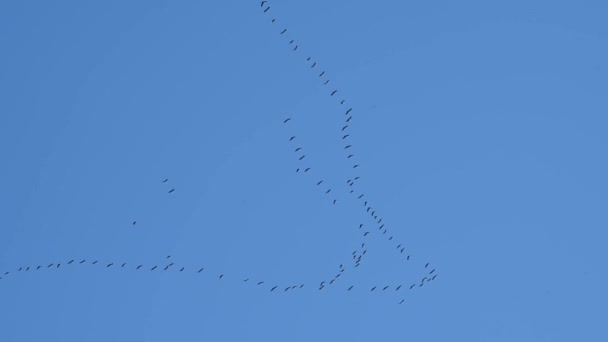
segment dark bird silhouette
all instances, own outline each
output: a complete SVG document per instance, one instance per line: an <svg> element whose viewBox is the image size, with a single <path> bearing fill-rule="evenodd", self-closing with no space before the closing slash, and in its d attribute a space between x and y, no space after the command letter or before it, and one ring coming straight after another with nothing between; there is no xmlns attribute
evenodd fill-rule
<svg viewBox="0 0 608 342"><path fill-rule="evenodd" d="M297 152L301 150L303 148L299 147L297 148L293 151Z"/></svg>
<svg viewBox="0 0 608 342"><path fill-rule="evenodd" d="M170 193L174 192L175 189L174 188L170 190L167 192Z"/></svg>
<svg viewBox="0 0 608 342"><path fill-rule="evenodd" d="M407 258L408 262L410 260L410 256L408 254Z"/></svg>
<svg viewBox="0 0 608 342"><path fill-rule="evenodd" d="M288 29L284 29L280 34L284 34L287 30Z"/></svg>
<svg viewBox="0 0 608 342"><path fill-rule="evenodd" d="M360 194L362 195L358 196L358 199L361 199L364 195L365 194Z"/></svg>
<svg viewBox="0 0 608 342"><path fill-rule="evenodd" d="M84 259L80 261L80 265L81 264L87 261L85 260L87 259Z"/></svg>
<svg viewBox="0 0 608 342"><path fill-rule="evenodd" d="M334 283L335 281L335 279L333 279L330 281L330 285Z"/></svg>
<svg viewBox="0 0 608 342"><path fill-rule="evenodd" d="M348 129L348 125L345 125L342 129L343 132L347 127Z"/></svg>
<svg viewBox="0 0 608 342"><path fill-rule="evenodd" d="M124 268L126 264L127 263L123 263L121 266L121 268Z"/></svg>
<svg viewBox="0 0 608 342"><path fill-rule="evenodd" d="M167 183L168 179L169 178L167 178L163 180L162 183Z"/></svg>
<svg viewBox="0 0 608 342"><path fill-rule="evenodd" d="M300 169L298 168L297 167L296 172L299 172Z"/></svg>
<svg viewBox="0 0 608 342"><path fill-rule="evenodd" d="M164 271L169 270L167 269L171 266L166 266L164 269Z"/></svg>
<svg viewBox="0 0 608 342"><path fill-rule="evenodd" d="M390 242L393 238L393 237L394 236L389 237L388 241L389 240Z"/></svg>
<svg viewBox="0 0 608 342"><path fill-rule="evenodd" d="M342 139L344 139L350 136L351 135L347 134L343 136Z"/></svg>
<svg viewBox="0 0 608 342"><path fill-rule="evenodd" d="M381 229L384 227L384 224L383 224L378 228Z"/></svg>
<svg viewBox="0 0 608 342"><path fill-rule="evenodd" d="M363 224L360 224L359 227L360 230L363 226Z"/></svg>
<svg viewBox="0 0 608 342"><path fill-rule="evenodd" d="M324 83L324 85L327 85L329 82L329 80L326 80Z"/></svg>
<svg viewBox="0 0 608 342"><path fill-rule="evenodd" d="M58 269L61 265L61 263L58 263L57 266Z"/></svg>
<svg viewBox="0 0 608 342"><path fill-rule="evenodd" d="M293 50L294 51L296 51L298 47L298 45L296 45Z"/></svg>
<svg viewBox="0 0 608 342"><path fill-rule="evenodd" d="M305 60L310 61L311 59L311 57L307 57L307 59Z"/></svg>
<svg viewBox="0 0 608 342"><path fill-rule="evenodd" d="M265 13L270 9L270 6L268 7L264 10L264 14Z"/></svg>
<svg viewBox="0 0 608 342"><path fill-rule="evenodd" d="M352 107L350 108L346 111L345 115L347 115L352 111Z"/></svg>
<svg viewBox="0 0 608 342"><path fill-rule="evenodd" d="M344 104L345 102L345 100L341 100L340 104Z"/></svg>
<svg viewBox="0 0 608 342"><path fill-rule="evenodd" d="M355 168L360 167L358 166L360 165L356 164L352 167Z"/></svg>
<svg viewBox="0 0 608 342"><path fill-rule="evenodd" d="M182 267L180 270L180 272L184 271L185 267Z"/></svg>
<svg viewBox="0 0 608 342"><path fill-rule="evenodd" d="M272 287L270 291L271 291L271 292L275 290L278 286L273 286L275 287Z"/></svg>
<svg viewBox="0 0 608 342"><path fill-rule="evenodd" d="M305 155L303 155L298 159L301 160L305 158Z"/></svg>
<svg viewBox="0 0 608 342"><path fill-rule="evenodd" d="M75 260L73 259L69 261L68 264L72 264Z"/></svg>
<svg viewBox="0 0 608 342"><path fill-rule="evenodd" d="M249 278L245 279L242 281L246 282L249 281Z"/></svg>
<svg viewBox="0 0 608 342"><path fill-rule="evenodd" d="M383 289L383 291L384 291L389 288L389 286L385 286Z"/></svg>
<svg viewBox="0 0 608 342"><path fill-rule="evenodd" d="M98 261L96 260L93 262L91 263L94 265L98 263Z"/></svg>
<svg viewBox="0 0 608 342"><path fill-rule="evenodd" d="M425 268L427 268L428 267L430 263L426 263Z"/></svg>
<svg viewBox="0 0 608 342"><path fill-rule="evenodd" d="M351 154L347 156L347 159L349 159L353 157L354 155L355 154Z"/></svg>
<svg viewBox="0 0 608 342"><path fill-rule="evenodd" d="M18 271L22 271L23 268L21 266L18 270Z"/></svg>
<svg viewBox="0 0 608 342"><path fill-rule="evenodd" d="M201 268L196 272L198 273L202 272L204 269L205 268Z"/></svg>
<svg viewBox="0 0 608 342"><path fill-rule="evenodd" d="M330 96L336 95L334 94L337 93L337 90L335 90L331 92Z"/></svg>
<svg viewBox="0 0 608 342"><path fill-rule="evenodd" d="M151 268L151 271L155 270L157 267L158 266L155 266Z"/></svg>
<svg viewBox="0 0 608 342"><path fill-rule="evenodd" d="M291 141L295 139L295 136L292 136L289 141Z"/></svg>
<svg viewBox="0 0 608 342"><path fill-rule="evenodd" d="M308 172L311 168L309 167L305 169L304 172Z"/></svg>
<svg viewBox="0 0 608 342"><path fill-rule="evenodd" d="M219 277L219 279L222 279L224 275L222 273Z"/></svg>
<svg viewBox="0 0 608 342"><path fill-rule="evenodd" d="M332 189L329 189L324 193L328 194L331 190Z"/></svg>
<svg viewBox="0 0 608 342"><path fill-rule="evenodd" d="M400 243L397 247L398 250L402 245Z"/></svg>
<svg viewBox="0 0 608 342"><path fill-rule="evenodd" d="M352 147L352 145L348 145L344 148L347 149L351 147Z"/></svg>
<svg viewBox="0 0 608 342"><path fill-rule="evenodd" d="M37 266L36 270L39 270L41 267L42 266Z"/></svg>
<svg viewBox="0 0 608 342"><path fill-rule="evenodd" d="M400 252L401 253L405 252L404 251L404 248L402 248Z"/></svg>
<svg viewBox="0 0 608 342"><path fill-rule="evenodd" d="M5 272L4 276L5 274L5 276L10 274L10 272Z"/></svg>
<svg viewBox="0 0 608 342"><path fill-rule="evenodd" d="M432 280L434 280L437 276L438 275L434 275L431 279Z"/></svg>
<svg viewBox="0 0 608 342"><path fill-rule="evenodd" d="M292 119L290 118L288 118L284 120L284 123L286 123Z"/></svg>
<svg viewBox="0 0 608 342"><path fill-rule="evenodd" d="M371 232L368 231L364 233L364 236L366 236Z"/></svg>
<svg viewBox="0 0 608 342"><path fill-rule="evenodd" d="M371 207L368 207L367 210L368 213L371 209Z"/></svg>
<svg viewBox="0 0 608 342"><path fill-rule="evenodd" d="M133 220L132 225L136 225L136 221L134 221Z"/></svg>
<svg viewBox="0 0 608 342"><path fill-rule="evenodd" d="M348 289L347 291L353 290L351 289L355 286L353 285L351 285Z"/></svg>
<svg viewBox="0 0 608 342"><path fill-rule="evenodd" d="M360 177L358 176L353 179L357 180L361 178Z"/></svg>
<svg viewBox="0 0 608 342"><path fill-rule="evenodd" d="M267 1L261 1L261 6L262 8Z"/></svg>
<svg viewBox="0 0 608 342"><path fill-rule="evenodd" d="M273 18L271 22L273 23L277 20Z"/></svg>
<svg viewBox="0 0 608 342"><path fill-rule="evenodd" d="M374 286L371 290L372 293L376 288L376 286Z"/></svg>
<svg viewBox="0 0 608 342"><path fill-rule="evenodd" d="M167 259L171 258L171 255L169 255L165 258Z"/></svg>
<svg viewBox="0 0 608 342"><path fill-rule="evenodd" d="M322 71L319 75L319 77L322 77L325 73L325 71Z"/></svg>
<svg viewBox="0 0 608 342"><path fill-rule="evenodd" d="M431 274L435 272L435 269L434 269L430 271L429 274Z"/></svg>
<svg viewBox="0 0 608 342"><path fill-rule="evenodd" d="M322 181L317 182L317 185L319 185L324 181L320 180Z"/></svg>
<svg viewBox="0 0 608 342"><path fill-rule="evenodd" d="M142 267L144 266L142 265L138 265L136 268L137 270L141 268Z"/></svg>
<svg viewBox="0 0 608 342"><path fill-rule="evenodd" d="M397 292L402 286L403 285L399 285L396 289Z"/></svg>
<svg viewBox="0 0 608 342"><path fill-rule="evenodd" d="M260 285L264 283L264 281L260 281L262 282L258 282L257 285Z"/></svg>
<svg viewBox="0 0 608 342"><path fill-rule="evenodd" d="M291 287L286 287L288 288L285 288L284 292L285 290L285 292L289 290Z"/></svg>
<svg viewBox="0 0 608 342"><path fill-rule="evenodd" d="M311 67L312 68L314 68L315 67L317 63L315 62L314 62Z"/></svg>
<svg viewBox="0 0 608 342"><path fill-rule="evenodd" d="M410 290L414 288L416 284L414 284L410 286Z"/></svg>
<svg viewBox="0 0 608 342"><path fill-rule="evenodd" d="M30 267L26 267L26 272L30 270Z"/></svg>
<svg viewBox="0 0 608 342"><path fill-rule="evenodd" d="M47 268L49 268L53 266L55 264L52 263L48 265Z"/></svg>
<svg viewBox="0 0 608 342"><path fill-rule="evenodd" d="M400 304L404 303L404 299L403 299L398 303Z"/></svg>
<svg viewBox="0 0 608 342"><path fill-rule="evenodd" d="M304 286L304 284L302 284L298 287L301 288L305 287Z"/></svg>
<svg viewBox="0 0 608 342"><path fill-rule="evenodd" d="M292 40L289 42L290 46L293 42L294 44L294 40Z"/></svg>
<svg viewBox="0 0 608 342"><path fill-rule="evenodd" d="M335 198L333 201L334 206L335 205L337 200Z"/></svg>
<svg viewBox="0 0 608 342"><path fill-rule="evenodd" d="M351 116L347 118L346 122L350 122L352 120L352 116Z"/></svg>

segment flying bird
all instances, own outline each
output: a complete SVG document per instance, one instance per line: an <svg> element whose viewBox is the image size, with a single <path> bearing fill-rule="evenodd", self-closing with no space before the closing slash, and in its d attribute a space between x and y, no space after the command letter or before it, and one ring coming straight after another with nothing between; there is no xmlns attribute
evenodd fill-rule
<svg viewBox="0 0 608 342"><path fill-rule="evenodd" d="M249 281L249 278L245 279L242 281L246 282Z"/></svg>
<svg viewBox="0 0 608 342"><path fill-rule="evenodd" d="M171 266L166 266L164 269L164 271L169 270L167 269Z"/></svg>
<svg viewBox="0 0 608 342"><path fill-rule="evenodd" d="M136 225L136 221L134 221L133 220L132 225Z"/></svg>
<svg viewBox="0 0 608 342"><path fill-rule="evenodd" d="M94 265L98 263L98 261L96 260L93 262L91 263Z"/></svg>
<svg viewBox="0 0 608 342"><path fill-rule="evenodd" d="M287 30L288 29L284 29L280 34L284 34Z"/></svg>
<svg viewBox="0 0 608 342"><path fill-rule="evenodd" d="M329 189L324 193L328 194L331 190L332 189Z"/></svg>
<svg viewBox="0 0 608 342"><path fill-rule="evenodd" d="M162 183L167 183L168 179L169 178L167 178L163 180Z"/></svg>
<svg viewBox="0 0 608 342"><path fill-rule="evenodd" d="M120 266L122 267L125 267L126 263L124 263Z"/></svg>
<svg viewBox="0 0 608 342"><path fill-rule="evenodd" d="M363 224L360 224L359 227L360 230L363 226Z"/></svg>
<svg viewBox="0 0 608 342"><path fill-rule="evenodd" d="M219 279L222 279L224 275L222 273L219 277Z"/></svg>
<svg viewBox="0 0 608 342"><path fill-rule="evenodd" d="M293 141L291 140L295 139L295 136L292 136L289 141Z"/></svg>
<svg viewBox="0 0 608 342"><path fill-rule="evenodd" d="M170 190L167 192L170 193L174 192L175 189L174 188Z"/></svg>
<svg viewBox="0 0 608 342"><path fill-rule="evenodd" d="M58 263L57 266L58 269L61 265L61 263Z"/></svg>
<svg viewBox="0 0 608 342"><path fill-rule="evenodd" d="M348 289L347 291L349 291L354 287L352 284Z"/></svg>
<svg viewBox="0 0 608 342"><path fill-rule="evenodd" d="M181 273L185 268L186 267L182 267L180 270Z"/></svg>
<svg viewBox="0 0 608 342"><path fill-rule="evenodd" d="M324 85L327 85L329 82L329 80L326 80L324 83Z"/></svg>
<svg viewBox="0 0 608 342"><path fill-rule="evenodd" d="M315 67L317 63L315 62L314 62L311 67L312 68L314 68Z"/></svg>
<svg viewBox="0 0 608 342"><path fill-rule="evenodd" d="M298 47L298 45L296 45L293 50L294 51L296 51Z"/></svg>
<svg viewBox="0 0 608 342"><path fill-rule="evenodd" d="M342 139L344 139L350 136L351 135L347 134L343 136Z"/></svg>
<svg viewBox="0 0 608 342"><path fill-rule="evenodd" d="M265 13L270 9L270 6L268 7L264 10L264 14Z"/></svg>
<svg viewBox="0 0 608 342"><path fill-rule="evenodd" d="M301 150L303 148L299 147L297 148L293 151L297 152Z"/></svg>
<svg viewBox="0 0 608 342"><path fill-rule="evenodd" d="M290 118L286 118L288 119L285 119L283 123L286 123L292 119Z"/></svg>
<svg viewBox="0 0 608 342"><path fill-rule="evenodd" d="M294 40L292 40L289 42L290 46L293 42L294 44Z"/></svg>
<svg viewBox="0 0 608 342"><path fill-rule="evenodd" d="M352 107L350 108L346 111L345 115L347 115L352 111Z"/></svg>
<svg viewBox="0 0 608 342"><path fill-rule="evenodd" d="M395 291L398 291L402 286L403 285L399 285L396 289Z"/></svg>
<svg viewBox="0 0 608 342"><path fill-rule="evenodd" d="M312 168L309 167L305 169L304 172L306 172L310 170Z"/></svg>
<svg viewBox="0 0 608 342"><path fill-rule="evenodd" d="M198 273L202 272L204 269L205 268L201 268L196 272Z"/></svg>
<svg viewBox="0 0 608 342"><path fill-rule="evenodd" d="M376 288L376 286L374 286L371 290L372 293Z"/></svg>
<svg viewBox="0 0 608 342"><path fill-rule="evenodd" d="M428 267L430 263L426 263L425 268L427 268Z"/></svg>
<svg viewBox="0 0 608 342"><path fill-rule="evenodd" d="M144 266L142 265L140 265L136 267L137 270L141 268L142 267Z"/></svg>
<svg viewBox="0 0 608 342"><path fill-rule="evenodd" d="M68 264L72 264L75 260L73 259L69 261Z"/></svg>
<svg viewBox="0 0 608 342"><path fill-rule="evenodd" d="M305 155L303 155L298 159L300 160L304 159Z"/></svg>
<svg viewBox="0 0 608 342"><path fill-rule="evenodd" d="M329 95L332 96L336 93L337 93L337 90L333 90L335 91L331 91L333 92Z"/></svg>
<svg viewBox="0 0 608 342"><path fill-rule="evenodd" d="M352 145L348 145L344 148L347 149L351 147L352 147Z"/></svg>
<svg viewBox="0 0 608 342"><path fill-rule="evenodd" d="M431 274L435 272L435 269L433 269L433 270L428 273Z"/></svg>
<svg viewBox="0 0 608 342"><path fill-rule="evenodd" d="M322 71L319 75L319 77L322 77L325 73L325 71Z"/></svg>
<svg viewBox="0 0 608 342"><path fill-rule="evenodd" d="M408 260L410 260L410 256L408 254L407 259Z"/></svg>
<svg viewBox="0 0 608 342"><path fill-rule="evenodd" d="M358 176L353 179L357 180L361 178L360 177Z"/></svg>
<svg viewBox="0 0 608 342"><path fill-rule="evenodd" d="M347 156L347 159L351 158L355 155L353 154L349 154L351 155Z"/></svg>
<svg viewBox="0 0 608 342"><path fill-rule="evenodd" d="M346 122L350 122L352 120L352 116L348 117L350 118L347 118Z"/></svg>
<svg viewBox="0 0 608 342"><path fill-rule="evenodd" d="M348 125L345 125L342 129L343 132L347 127L348 129Z"/></svg>
<svg viewBox="0 0 608 342"><path fill-rule="evenodd" d="M384 291L389 288L389 286L385 286L382 291Z"/></svg>
<svg viewBox="0 0 608 342"><path fill-rule="evenodd" d="M261 1L261 6L262 8L267 1Z"/></svg>
<svg viewBox="0 0 608 342"><path fill-rule="evenodd" d="M364 233L364 236L366 236L371 232L368 231Z"/></svg>
<svg viewBox="0 0 608 342"><path fill-rule="evenodd" d="M157 267L158 266L155 266L151 268L151 271L155 270Z"/></svg>
<svg viewBox="0 0 608 342"><path fill-rule="evenodd" d="M36 270L39 270L41 267L42 266L37 266Z"/></svg>
<svg viewBox="0 0 608 342"><path fill-rule="evenodd" d="M271 291L271 292L275 290L278 286L273 286L275 287L272 287L270 291Z"/></svg>
<svg viewBox="0 0 608 342"><path fill-rule="evenodd" d="M334 206L335 205L337 200L335 198L333 201Z"/></svg>
<svg viewBox="0 0 608 342"><path fill-rule="evenodd" d="M358 199L361 199L364 195L365 194L360 194L362 195L358 196Z"/></svg>
<svg viewBox="0 0 608 342"><path fill-rule="evenodd" d="M87 261L85 260L87 259L84 259L80 261L80 265L81 264Z"/></svg>
<svg viewBox="0 0 608 342"><path fill-rule="evenodd" d="M414 284L410 286L410 290L414 288L415 286L415 284Z"/></svg>
<svg viewBox="0 0 608 342"><path fill-rule="evenodd" d="M345 102L345 100L341 100L340 104L344 104Z"/></svg>
<svg viewBox="0 0 608 342"><path fill-rule="evenodd" d="M262 282L258 282L257 285L260 285L264 283L264 281L260 281Z"/></svg>
<svg viewBox="0 0 608 342"><path fill-rule="evenodd" d="M400 304L404 303L404 299L403 299L398 303Z"/></svg>
<svg viewBox="0 0 608 342"><path fill-rule="evenodd" d="M319 185L324 181L320 180L322 181L317 182L317 185Z"/></svg>
<svg viewBox="0 0 608 342"><path fill-rule="evenodd" d="M355 168L360 167L358 166L360 165L356 164L352 167Z"/></svg>

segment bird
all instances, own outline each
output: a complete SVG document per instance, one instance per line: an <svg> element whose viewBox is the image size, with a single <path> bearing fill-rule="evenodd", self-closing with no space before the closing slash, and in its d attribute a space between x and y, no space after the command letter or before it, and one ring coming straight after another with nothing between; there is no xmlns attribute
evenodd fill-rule
<svg viewBox="0 0 608 342"><path fill-rule="evenodd" d="M393 238L393 236L390 236L388 240L391 241Z"/></svg>
<svg viewBox="0 0 608 342"><path fill-rule="evenodd" d="M152 271L156 269L158 267L156 266L155 266L151 268Z"/></svg>
<svg viewBox="0 0 608 342"><path fill-rule="evenodd" d="M438 275L434 275L431 279L432 280L434 280L437 276Z"/></svg>
<svg viewBox="0 0 608 342"><path fill-rule="evenodd" d="M335 198L333 201L334 206L335 205L337 200Z"/></svg>
<svg viewBox="0 0 608 342"><path fill-rule="evenodd" d="M376 286L374 286L371 290L372 293L376 288Z"/></svg>
<svg viewBox="0 0 608 342"><path fill-rule="evenodd" d="M295 136L292 136L289 141L293 141L291 140L295 139Z"/></svg>
<svg viewBox="0 0 608 342"><path fill-rule="evenodd" d="M360 224L359 227L360 230L363 226L363 224Z"/></svg>
<svg viewBox="0 0 608 342"><path fill-rule="evenodd" d="M270 9L270 6L268 7L264 10L264 14L265 13Z"/></svg>
<svg viewBox="0 0 608 342"><path fill-rule="evenodd" d="M123 263L121 266L122 267L120 268L125 267L126 263Z"/></svg>
<svg viewBox="0 0 608 342"><path fill-rule="evenodd" d="M352 284L348 289L347 291L349 291L354 287Z"/></svg>
<svg viewBox="0 0 608 342"><path fill-rule="evenodd" d="M309 167L305 169L304 172L308 172L311 168Z"/></svg>
<svg viewBox="0 0 608 342"><path fill-rule="evenodd" d="M429 274L431 274L435 272L435 269L434 269L430 271Z"/></svg>
<svg viewBox="0 0 608 342"><path fill-rule="evenodd" d="M319 75L319 77L322 77L325 73L325 71L322 71Z"/></svg>
<svg viewBox="0 0 608 342"><path fill-rule="evenodd" d="M324 180L319 180L321 181L317 182L317 185L320 185L323 181Z"/></svg>
<svg viewBox="0 0 608 342"><path fill-rule="evenodd" d="M360 194L362 195L358 196L358 199L361 199L364 195L365 194Z"/></svg>
<svg viewBox="0 0 608 342"><path fill-rule="evenodd" d="M286 287L288 288L285 288L284 292L285 290L285 292L290 289L290 287Z"/></svg>
<svg viewBox="0 0 608 342"><path fill-rule="evenodd" d="M410 260L410 256L408 254L407 259L408 260Z"/></svg>
<svg viewBox="0 0 608 342"><path fill-rule="evenodd" d="M222 279L224 275L222 273L219 277L219 279Z"/></svg>
<svg viewBox="0 0 608 342"><path fill-rule="evenodd" d="M353 179L357 180L361 178L360 177L358 176Z"/></svg>
<svg viewBox="0 0 608 342"><path fill-rule="evenodd" d="M310 61L311 59L310 55L308 58L307 56L307 61Z"/></svg>
<svg viewBox="0 0 608 342"><path fill-rule="evenodd" d="M37 266L36 270L39 270L41 267L42 266Z"/></svg>
<svg viewBox="0 0 608 342"><path fill-rule="evenodd" d="M290 46L293 42L294 44L294 40L292 40L289 42Z"/></svg>
<svg viewBox="0 0 608 342"><path fill-rule="evenodd" d="M106 267L108 268L112 266L113 264L114 263L109 263Z"/></svg>
<svg viewBox="0 0 608 342"><path fill-rule="evenodd" d="M348 125L345 125L342 129L343 132L347 127L348 129Z"/></svg>
<svg viewBox="0 0 608 342"><path fill-rule="evenodd" d="M166 266L164 269L164 271L169 270L167 269L171 266Z"/></svg>
<svg viewBox="0 0 608 342"><path fill-rule="evenodd" d="M298 168L297 167L296 172L299 172L300 169Z"/></svg>
<svg viewBox="0 0 608 342"><path fill-rule="evenodd" d="M305 158L305 155L303 155L298 159L301 160Z"/></svg>
<svg viewBox="0 0 608 342"><path fill-rule="evenodd" d="M328 194L331 190L332 189L329 189L324 193Z"/></svg>
<svg viewBox="0 0 608 342"><path fill-rule="evenodd" d="M201 268L196 272L198 273L202 272L204 269L205 268Z"/></svg>
<svg viewBox="0 0 608 342"><path fill-rule="evenodd" d="M402 245L400 243L397 247L398 250Z"/></svg>
<svg viewBox="0 0 608 342"><path fill-rule="evenodd" d="M351 158L355 155L353 154L351 154L347 156L347 159Z"/></svg>
<svg viewBox="0 0 608 342"><path fill-rule="evenodd" d="M91 263L94 265L98 263L98 261L96 260L93 262Z"/></svg>
<svg viewBox="0 0 608 342"><path fill-rule="evenodd" d="M358 166L360 165L356 164L352 167L355 168L360 167Z"/></svg>
<svg viewBox="0 0 608 342"><path fill-rule="evenodd" d="M175 189L174 188L170 190L167 192L170 193L174 192Z"/></svg>
<svg viewBox="0 0 608 342"><path fill-rule="evenodd" d="M344 104L345 102L345 100L341 100L340 104Z"/></svg>
<svg viewBox="0 0 608 342"><path fill-rule="evenodd" d="M415 286L415 284L414 284L410 286L410 290L414 288Z"/></svg>
<svg viewBox="0 0 608 342"><path fill-rule="evenodd" d="M271 22L273 23L277 20L273 18Z"/></svg>
<svg viewBox="0 0 608 342"><path fill-rule="evenodd" d="M352 120L352 116L348 117L350 118L347 118L346 122L350 122Z"/></svg>
<svg viewBox="0 0 608 342"><path fill-rule="evenodd" d="M185 267L182 267L180 270L180 272L184 271Z"/></svg>
<svg viewBox="0 0 608 342"><path fill-rule="evenodd" d="M87 259L84 259L79 262L81 264L87 261L85 260Z"/></svg>
<svg viewBox="0 0 608 342"><path fill-rule="evenodd" d="M290 118L286 118L288 119L285 119L283 123L286 123L292 119Z"/></svg>
<svg viewBox="0 0 608 342"><path fill-rule="evenodd" d="M426 263L425 268L427 268L428 267L430 263Z"/></svg>
<svg viewBox="0 0 608 342"><path fill-rule="evenodd" d="M381 229L384 227L384 224L383 224L378 228Z"/></svg>
<svg viewBox="0 0 608 342"><path fill-rule="evenodd" d="M299 288L303 288L304 286L304 284L301 284Z"/></svg>
<svg viewBox="0 0 608 342"><path fill-rule="evenodd" d="M30 267L26 267L26 272L29 271Z"/></svg>
<svg viewBox="0 0 608 342"><path fill-rule="evenodd" d="M347 149L351 147L352 147L352 145L348 145L344 148Z"/></svg>
<svg viewBox="0 0 608 342"><path fill-rule="evenodd" d="M398 303L400 304L404 303L404 299L403 299Z"/></svg>
<svg viewBox="0 0 608 342"><path fill-rule="evenodd" d="M346 111L345 115L347 115L352 111L352 107L350 108Z"/></svg>
<svg viewBox="0 0 608 342"><path fill-rule="evenodd" d="M371 232L368 231L364 233L364 236L366 236Z"/></svg>
<svg viewBox="0 0 608 342"><path fill-rule="evenodd" d="M400 252L401 253L405 252L404 251L404 248L402 248Z"/></svg>
<svg viewBox="0 0 608 342"><path fill-rule="evenodd" d="M350 136L351 135L347 134L343 136L342 139L344 139Z"/></svg>
<svg viewBox="0 0 608 342"><path fill-rule="evenodd" d="M329 82L329 80L326 80L324 83L324 85L327 85Z"/></svg>
<svg viewBox="0 0 608 342"><path fill-rule="evenodd" d="M271 291L271 292L275 290L278 286L273 286L275 287L272 287L270 291Z"/></svg>
<svg viewBox="0 0 608 342"><path fill-rule="evenodd" d="M288 29L284 29L280 34L284 34L287 30Z"/></svg>
<svg viewBox="0 0 608 342"><path fill-rule="evenodd" d="M256 284L259 285L260 285L264 283L264 281L261 281Z"/></svg>
<svg viewBox="0 0 608 342"><path fill-rule="evenodd" d="M136 221L134 221L133 220L132 225L136 225Z"/></svg>
<svg viewBox="0 0 608 342"><path fill-rule="evenodd" d="M163 180L162 183L167 183L168 182L168 178L167 178Z"/></svg>
<svg viewBox="0 0 608 342"><path fill-rule="evenodd" d="M246 282L249 281L249 278L245 279L242 281Z"/></svg>
<svg viewBox="0 0 608 342"><path fill-rule="evenodd" d="M337 94L337 90L336 90L332 91L333 92L329 95L331 96L335 95L336 92Z"/></svg>
<svg viewBox="0 0 608 342"><path fill-rule="evenodd" d="M298 47L298 45L296 45L293 50L294 51L296 51Z"/></svg>
<svg viewBox="0 0 608 342"><path fill-rule="evenodd" d="M18 270L18 271L22 271L23 268L21 266Z"/></svg>
<svg viewBox="0 0 608 342"><path fill-rule="evenodd" d="M403 285L399 285L399 287L398 285L395 291L398 291L402 286Z"/></svg>
<svg viewBox="0 0 608 342"><path fill-rule="evenodd" d="M267 1L261 1L261 6L262 8Z"/></svg>
<svg viewBox="0 0 608 342"><path fill-rule="evenodd" d="M311 67L312 68L314 68L315 67L317 63L315 62L314 62Z"/></svg>
<svg viewBox="0 0 608 342"><path fill-rule="evenodd" d="M383 291L384 291L389 288L389 286L385 286L383 289Z"/></svg>
<svg viewBox="0 0 608 342"><path fill-rule="evenodd" d="M171 255L169 255L165 258L167 259L171 258Z"/></svg>
<svg viewBox="0 0 608 342"><path fill-rule="evenodd" d="M297 152L301 150L303 148L299 147L297 148L293 151Z"/></svg>
<svg viewBox="0 0 608 342"><path fill-rule="evenodd" d="M61 265L61 263L58 263L57 266L58 269Z"/></svg>
<svg viewBox="0 0 608 342"><path fill-rule="evenodd" d="M144 266L142 265L138 265L136 268L137 270L141 268L142 267Z"/></svg>
<svg viewBox="0 0 608 342"><path fill-rule="evenodd" d="M332 279L330 282L330 284L333 284L335 281L335 279Z"/></svg>

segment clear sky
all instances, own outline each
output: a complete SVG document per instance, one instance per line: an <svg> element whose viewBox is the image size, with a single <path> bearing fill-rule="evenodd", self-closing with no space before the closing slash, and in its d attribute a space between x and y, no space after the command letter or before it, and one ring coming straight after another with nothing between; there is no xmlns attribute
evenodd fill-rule
<svg viewBox="0 0 608 342"><path fill-rule="evenodd" d="M266 14L258 1L7 1L0 3L0 277L0 341L552 341L606 341L607 262L608 146L608 45L607 2L597 1L272 1ZM378 218L373 220L362 202L367 200ZM432 268L437 279L427 281ZM378 229L380 218L388 233ZM354 262L365 251L358 268ZM352 187L346 182L360 176Z"/></svg>

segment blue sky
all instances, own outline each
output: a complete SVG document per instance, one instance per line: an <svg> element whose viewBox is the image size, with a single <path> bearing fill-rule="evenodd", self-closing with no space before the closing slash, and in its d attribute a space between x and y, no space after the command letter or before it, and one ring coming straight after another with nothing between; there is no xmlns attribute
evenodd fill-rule
<svg viewBox="0 0 608 342"><path fill-rule="evenodd" d="M266 14L258 1L219 2L115 1L103 2L7 2L0 4L0 153L2 157L0 209L0 317L3 341L214 340L319 341L380 341L399 338L426 341L604 341L608 278L604 269L608 195L607 128L608 30L605 1L419 2L275 1ZM384 235L361 202L367 200L389 230ZM336 282L318 291L319 282L333 279L342 263L346 266ZM437 279L409 290L434 268ZM351 252L367 251L355 269ZM284 287L302 284L306 287L284 291ZM360 177L352 188L345 181Z"/></svg>

